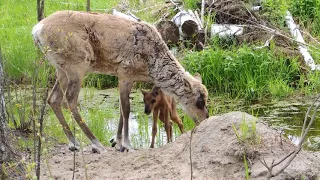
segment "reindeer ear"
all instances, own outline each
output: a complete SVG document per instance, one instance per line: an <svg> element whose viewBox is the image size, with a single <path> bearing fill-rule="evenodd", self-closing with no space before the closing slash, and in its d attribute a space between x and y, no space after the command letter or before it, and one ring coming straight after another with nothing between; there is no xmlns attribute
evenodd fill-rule
<svg viewBox="0 0 320 180"><path fill-rule="evenodd" d="M152 90L153 95L156 96L158 95L161 89L159 87L155 86L154 86Z"/></svg>
<svg viewBox="0 0 320 180"><path fill-rule="evenodd" d="M190 82L186 79L184 79L184 86L188 88L190 91L192 88L192 86Z"/></svg>
<svg viewBox="0 0 320 180"><path fill-rule="evenodd" d="M200 74L199 73L195 73L194 76L194 78L198 80L198 82L199 80L201 84L202 83L202 79Z"/></svg>

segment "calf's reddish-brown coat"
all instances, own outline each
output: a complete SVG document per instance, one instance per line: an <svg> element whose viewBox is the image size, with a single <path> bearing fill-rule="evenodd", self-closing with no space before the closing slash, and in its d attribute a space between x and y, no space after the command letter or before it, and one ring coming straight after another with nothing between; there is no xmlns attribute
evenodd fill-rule
<svg viewBox="0 0 320 180"><path fill-rule="evenodd" d="M167 137L167 142L172 142L172 124L169 118L170 115L171 120L177 124L178 124L179 128L182 134L184 131L183 124L177 113L176 104L175 100L171 97L166 95L162 92L160 88L156 87L152 87L154 88L150 91L146 91L142 90L141 91L143 95L143 99L145 106L145 113L149 115L152 111L153 113L153 122L152 135L152 139L150 147L154 149L154 143L155 137L157 133L157 123L158 117L164 124L164 125Z"/></svg>

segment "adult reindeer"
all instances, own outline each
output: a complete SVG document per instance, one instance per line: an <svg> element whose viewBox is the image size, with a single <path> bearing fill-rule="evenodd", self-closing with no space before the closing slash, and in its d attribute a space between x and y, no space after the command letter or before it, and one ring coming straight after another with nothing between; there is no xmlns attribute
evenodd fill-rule
<svg viewBox="0 0 320 180"><path fill-rule="evenodd" d="M157 31L153 26L143 23L135 22L107 14L67 11L61 11L55 13L44 19L35 26L32 31L35 43L37 43L46 56L50 63L56 68L57 74L57 79L51 93L48 98L48 102L61 124L69 140L69 150L75 150L79 148L79 144L75 138L66 122L62 112L61 107L64 95L74 118L88 138L92 141L92 151L99 153L103 150L103 146L96 138L82 119L78 111L77 106L78 97L82 82L87 72L102 73L119 77L120 101L120 118L117 136L112 145L118 144L124 149L132 150L130 143L128 133L128 121L130 110L129 96L133 83L137 81L150 82L161 88L163 92L173 97L181 104L183 108L193 119L197 123L207 118L208 114L206 107L207 95L207 91L200 81L196 79L187 72L185 70L173 56ZM122 143L122 129L124 129L124 138Z"/></svg>

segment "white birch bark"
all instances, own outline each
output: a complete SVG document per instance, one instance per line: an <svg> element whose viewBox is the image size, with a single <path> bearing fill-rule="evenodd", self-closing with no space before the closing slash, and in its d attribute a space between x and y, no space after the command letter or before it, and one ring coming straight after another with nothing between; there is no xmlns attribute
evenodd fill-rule
<svg viewBox="0 0 320 180"><path fill-rule="evenodd" d="M298 26L295 23L290 12L288 10L285 17L286 22L291 34L296 41L300 43L298 47L299 50L304 59L305 63L309 66L311 70L320 70L320 66L315 64L314 60L308 51L307 46L303 44L306 44L302 36Z"/></svg>

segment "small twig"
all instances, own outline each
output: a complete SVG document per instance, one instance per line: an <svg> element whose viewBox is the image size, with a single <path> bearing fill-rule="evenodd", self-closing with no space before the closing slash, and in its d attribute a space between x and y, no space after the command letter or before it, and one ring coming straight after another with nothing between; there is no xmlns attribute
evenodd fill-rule
<svg viewBox="0 0 320 180"><path fill-rule="evenodd" d="M296 43L299 44L314 48L315 49L320 50L320 48L314 46L309 44L300 42L279 32L279 31L266 26L254 21L248 19L244 19L237 16L235 16L229 13L227 13L218 9L214 9L217 11L230 16L234 18L236 18L240 20L244 20L244 21L252 23L251 25L238 25L236 26L251 27L249 26L253 27L273 33L275 35L283 37Z"/></svg>
<svg viewBox="0 0 320 180"><path fill-rule="evenodd" d="M204 18L205 4L205 0L202 0L201 9L201 24L203 28L204 26Z"/></svg>
<svg viewBox="0 0 320 180"><path fill-rule="evenodd" d="M40 127L39 133L40 131L40 136L38 138L38 150L37 167L36 173L37 175L37 179L40 180L40 165L41 149L42 142L43 128L43 122L46 106L47 103L46 102L48 96L48 92L49 92L48 88L47 88L44 93L43 101L42 102L42 106L40 112L39 121L40 125L39 129Z"/></svg>
<svg viewBox="0 0 320 180"><path fill-rule="evenodd" d="M207 18L207 19L204 32L205 34L205 42L204 42L206 45L208 38L208 34L207 36L208 31L209 21L212 17L211 16L212 9L210 9L208 14L209 14Z"/></svg>
<svg viewBox="0 0 320 180"><path fill-rule="evenodd" d="M251 16L252 18L253 16L253 19L257 21L256 17L254 16L244 3L243 1L242 4L243 6Z"/></svg>
<svg viewBox="0 0 320 180"><path fill-rule="evenodd" d="M310 105L306 113L305 117L304 122L301 133L301 138L303 136L305 129L305 125L306 127L307 120L311 110L315 103L319 100L320 96L318 96L315 100L315 102L314 100L311 106Z"/></svg>
<svg viewBox="0 0 320 180"><path fill-rule="evenodd" d="M276 163L274 163L274 159L270 166L269 167L263 158L263 160L262 162L260 158L260 162L268 169L268 171L267 179L269 179L278 175L284 171L290 164L300 151L301 151L303 143L306 137L306 136L310 129L314 121L318 110L320 106L320 104L318 104L315 108L310 122L305 130L302 134L303 134L301 139L296 150L291 152L284 157ZM280 168L277 172L273 173L272 170L275 167L279 165L287 159L289 159L288 160L285 165ZM313 103L310 107L307 112L306 117L309 115L311 107L314 106L315 102L320 98L320 93ZM305 117L304 128L307 120Z"/></svg>
<svg viewBox="0 0 320 180"><path fill-rule="evenodd" d="M38 74L38 67L36 66L36 62L34 62L34 68L33 79L34 77L32 84L33 82L32 91L32 105L31 118L33 125L33 137L34 155L34 163L37 163L37 146L36 142L37 138L36 121L35 119L36 109L36 101L37 99L36 94L37 82L37 78L36 78ZM36 169L36 173L37 177L41 175L38 175L38 169Z"/></svg>
<svg viewBox="0 0 320 180"><path fill-rule="evenodd" d="M178 9L180 11L184 10L177 4L172 0L168 0L175 6L175 10Z"/></svg>
<svg viewBox="0 0 320 180"><path fill-rule="evenodd" d="M151 9L158 7L160 5L153 5L155 6L150 6L142 9L136 10L132 10L132 12L137 13Z"/></svg>
<svg viewBox="0 0 320 180"><path fill-rule="evenodd" d="M197 10L194 11L195 18L198 22L199 25L202 30L204 26L204 23L201 19L200 21L199 15Z"/></svg>
<svg viewBox="0 0 320 180"><path fill-rule="evenodd" d="M272 36L267 40L263 46L256 47L253 49L257 49L255 50L260 49L267 47L271 46L270 45L270 41L274 38L274 34L272 34Z"/></svg>
<svg viewBox="0 0 320 180"><path fill-rule="evenodd" d="M282 135L284 131L282 128L279 135L280 141L280 145L283 149Z"/></svg>
<svg viewBox="0 0 320 180"><path fill-rule="evenodd" d="M271 165L273 165L273 167L274 167L278 165L284 161L293 154L296 152L294 151L291 152L284 157L276 163Z"/></svg>
<svg viewBox="0 0 320 180"><path fill-rule="evenodd" d="M307 35L314 41L318 44L320 45L320 42L309 33L310 32L302 31L300 28L300 30L302 33Z"/></svg>
<svg viewBox="0 0 320 180"><path fill-rule="evenodd" d="M76 150L74 146L73 159L73 171L72 180L74 180L75 175L76 163L76 159L75 161L76 157ZM74 122L75 121L74 118L72 118L73 128L73 132L75 137L76 135L76 130ZM70 109L69 102L68 104L68 108ZM76 146L75 142L73 145ZM73 117L73 115L71 116Z"/></svg>

